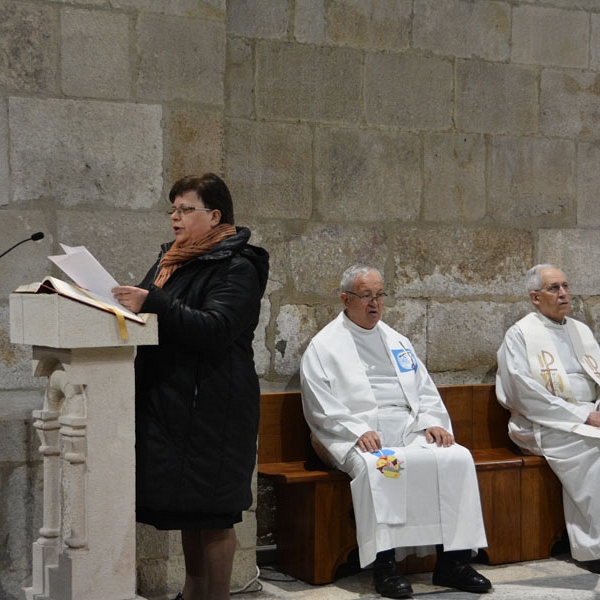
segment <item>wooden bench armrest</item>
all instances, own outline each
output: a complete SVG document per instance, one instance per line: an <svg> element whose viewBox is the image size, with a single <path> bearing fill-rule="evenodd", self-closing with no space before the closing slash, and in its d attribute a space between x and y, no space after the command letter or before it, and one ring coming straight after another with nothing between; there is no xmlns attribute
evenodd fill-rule
<svg viewBox="0 0 600 600"><path fill-rule="evenodd" d="M520 468L523 464L523 456L517 454L508 448L491 448L487 449L476 449L471 451L475 465L478 470L482 470L491 469L496 470L504 468Z"/></svg>
<svg viewBox="0 0 600 600"><path fill-rule="evenodd" d="M531 455L527 455L523 454L521 457L523 460L523 467L536 467L545 466L548 464L544 456Z"/></svg>
<svg viewBox="0 0 600 600"><path fill-rule="evenodd" d="M292 484L296 483L325 482L340 480L350 481L349 476L341 471L331 470L307 470L305 461L293 461L295 462L263 463L258 465L258 474L271 478L278 483Z"/></svg>

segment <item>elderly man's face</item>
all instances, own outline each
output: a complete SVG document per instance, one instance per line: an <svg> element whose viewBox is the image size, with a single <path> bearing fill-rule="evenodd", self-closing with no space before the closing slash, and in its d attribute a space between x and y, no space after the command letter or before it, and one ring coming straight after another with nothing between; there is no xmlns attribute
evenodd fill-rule
<svg viewBox="0 0 600 600"><path fill-rule="evenodd" d="M530 291L530 298L539 311L547 317L559 323L570 313L570 292L567 280L564 274L560 269L545 269L541 271L542 281L541 289L537 291Z"/></svg>
<svg viewBox="0 0 600 600"><path fill-rule="evenodd" d="M372 329L381 318L383 311L384 292L382 278L374 271L370 271L363 275L357 277L351 290L342 292L340 297L345 308L345 313L349 319L361 327L367 329Z"/></svg>

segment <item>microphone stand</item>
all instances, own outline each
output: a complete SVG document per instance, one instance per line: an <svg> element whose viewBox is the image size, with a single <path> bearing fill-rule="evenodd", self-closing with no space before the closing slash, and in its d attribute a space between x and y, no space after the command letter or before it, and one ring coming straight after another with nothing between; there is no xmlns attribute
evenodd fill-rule
<svg viewBox="0 0 600 600"><path fill-rule="evenodd" d="M44 235L42 232L33 233L30 237L20 241L9 248L1 254L0 255L0 259L15 248L24 243L31 240L35 241L43 239Z"/></svg>

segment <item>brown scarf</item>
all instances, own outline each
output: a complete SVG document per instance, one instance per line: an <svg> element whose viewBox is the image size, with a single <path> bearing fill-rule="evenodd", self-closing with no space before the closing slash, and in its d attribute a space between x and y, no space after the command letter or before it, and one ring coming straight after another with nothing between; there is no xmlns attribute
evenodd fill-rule
<svg viewBox="0 0 600 600"><path fill-rule="evenodd" d="M223 240L235 234L236 230L235 226L227 223L223 223L218 225L198 240L189 245L181 247L176 240L171 247L163 257L160 262L160 271L154 282L157 287L162 287L176 269L185 263L192 259L205 254L217 244Z"/></svg>

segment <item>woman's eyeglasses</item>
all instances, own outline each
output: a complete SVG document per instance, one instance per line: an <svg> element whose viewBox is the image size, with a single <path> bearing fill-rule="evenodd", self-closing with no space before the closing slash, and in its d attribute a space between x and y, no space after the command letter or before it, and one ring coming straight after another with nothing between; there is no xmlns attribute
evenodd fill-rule
<svg viewBox="0 0 600 600"><path fill-rule="evenodd" d="M180 216L190 214L195 211L200 211L211 212L213 209L202 207L196 207L185 205L181 205L177 207L173 207L169 208L166 212L171 217L175 212Z"/></svg>

